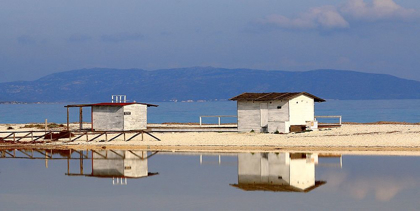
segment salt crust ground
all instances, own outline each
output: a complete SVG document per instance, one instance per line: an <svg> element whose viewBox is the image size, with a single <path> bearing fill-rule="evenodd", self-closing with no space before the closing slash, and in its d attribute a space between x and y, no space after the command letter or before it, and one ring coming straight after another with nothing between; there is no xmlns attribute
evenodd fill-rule
<svg viewBox="0 0 420 211"><path fill-rule="evenodd" d="M393 147L416 148L420 148L420 125L404 125L400 124L374 125L364 124L359 125L355 124L347 125L344 124L341 128L337 128L301 133L279 134L241 133L232 132L228 133L204 132L166 133L153 133L163 141L157 141L145 134L143 142L140 136L128 142L118 139L111 142L104 142L99 139L88 143L82 138L74 142L64 144L65 140L48 144L51 145L101 145L110 146L114 145L139 146L162 146L197 147L201 146L214 147L262 147L266 146L282 148L297 148L326 147L340 148L353 147ZM0 131L26 131L35 129L21 128L24 124L0 124ZM78 124L72 124L72 127L76 128ZM7 130L8 127L13 127L13 130ZM107 137L112 139L112 136Z"/></svg>

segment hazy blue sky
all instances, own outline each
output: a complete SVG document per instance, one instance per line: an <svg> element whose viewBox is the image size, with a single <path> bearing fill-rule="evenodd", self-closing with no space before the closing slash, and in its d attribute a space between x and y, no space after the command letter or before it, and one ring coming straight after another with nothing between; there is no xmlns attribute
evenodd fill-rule
<svg viewBox="0 0 420 211"><path fill-rule="evenodd" d="M0 82L20 80L33 80L50 73L75 69L96 67L156 69L197 66L208 66L232 68L245 68L298 71L324 68L353 70L366 72L391 74L401 77L420 80L419 68L420 64L420 0L308 0L304 1L288 0L206 0L134 0L116 1L94 0L87 1L37 0L0 0Z"/></svg>

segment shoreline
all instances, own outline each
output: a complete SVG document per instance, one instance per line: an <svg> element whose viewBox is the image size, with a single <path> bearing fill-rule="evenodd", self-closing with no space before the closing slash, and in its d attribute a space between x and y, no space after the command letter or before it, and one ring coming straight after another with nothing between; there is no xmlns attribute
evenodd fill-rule
<svg viewBox="0 0 420 211"><path fill-rule="evenodd" d="M76 141L66 143L66 139L47 143L38 143L34 144L26 143L4 143L0 144L0 149L21 148L66 149L140 149L160 151L203 151L236 152L265 151L304 151L313 152L317 151L350 153L348 152L372 152L376 153L381 152L405 154L416 154L420 155L420 124L369 124L363 123L361 124L344 124L339 128L334 128L302 133L278 134L248 133L240 133L226 132L222 133L214 132L152 132L162 141L156 141L151 137L145 135L143 142L139 136L128 142L119 139L109 142L105 142L99 139L91 142L87 142L80 139ZM22 128L25 124L0 124L0 132L10 132L28 130L28 128ZM5 130L11 125L15 130ZM77 128L79 124L71 124L72 127ZM59 127L56 131L60 131Z"/></svg>

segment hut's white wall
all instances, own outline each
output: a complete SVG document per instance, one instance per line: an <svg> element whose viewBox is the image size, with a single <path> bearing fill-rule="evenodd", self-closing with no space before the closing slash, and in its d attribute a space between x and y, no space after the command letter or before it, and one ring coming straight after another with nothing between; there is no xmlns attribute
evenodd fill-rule
<svg viewBox="0 0 420 211"><path fill-rule="evenodd" d="M116 130L123 130L124 128L124 124L123 119L124 111L123 107L119 106L94 106L92 107L92 111L93 119L92 117L93 125L93 129L97 131Z"/></svg>
<svg viewBox="0 0 420 211"><path fill-rule="evenodd" d="M284 185L289 184L289 168L288 163L289 157L289 153L254 153L256 154L248 153L238 154L238 183L243 184L271 184Z"/></svg>
<svg viewBox="0 0 420 211"><path fill-rule="evenodd" d="M288 101L281 101L277 100L279 101L274 101L268 102L268 131L266 132L275 132L277 131L283 133L288 133L289 131L289 106Z"/></svg>
<svg viewBox="0 0 420 211"><path fill-rule="evenodd" d="M252 129L256 132L263 132L262 127L268 127L268 132L273 132L277 131L285 133L289 133L289 114L288 101L237 101L238 115L238 132L250 132Z"/></svg>
<svg viewBox="0 0 420 211"><path fill-rule="evenodd" d="M290 185L298 188L303 190L313 186L315 185L315 163L309 159L305 158L301 158L303 159L291 159L290 162Z"/></svg>
<svg viewBox="0 0 420 211"><path fill-rule="evenodd" d="M256 132L260 132L261 128L261 119L260 106L260 102L246 101L238 101L237 103L238 115L238 131L241 132L251 132L249 131L253 130Z"/></svg>
<svg viewBox="0 0 420 211"><path fill-rule="evenodd" d="M289 101L290 126L291 125L306 125L306 121L314 121L314 99L306 96L305 95L301 95L299 96L294 98L290 100Z"/></svg>
<svg viewBox="0 0 420 211"><path fill-rule="evenodd" d="M120 176L131 177L141 177L148 176L148 168L147 159L142 160L142 159L136 156L137 155L141 156L143 152L145 155L147 151L135 151L131 152L120 150L115 150L115 152L111 152L99 151L93 154L93 167L92 172L94 176L106 176L110 177L114 176L116 177ZM121 156L125 156L124 160ZM136 155L132 154L136 152ZM107 156L107 159L103 158Z"/></svg>
<svg viewBox="0 0 420 211"><path fill-rule="evenodd" d="M135 178L148 176L148 160L146 159L142 159L136 156L143 156L144 158L147 157L147 151L140 151L136 150L138 151L121 151L121 154L125 153L124 166L124 176L129 177L137 177Z"/></svg>
<svg viewBox="0 0 420 211"><path fill-rule="evenodd" d="M146 129L147 127L147 106L145 105L138 104L134 104L132 105L128 105L123 107L124 119L124 130L139 130Z"/></svg>
<svg viewBox="0 0 420 211"><path fill-rule="evenodd" d="M101 151L97 151L97 153L93 153L92 174L95 176L124 176L124 161L119 155L112 152ZM108 157L105 160L104 157ZM120 153L122 152L118 152L116 153Z"/></svg>

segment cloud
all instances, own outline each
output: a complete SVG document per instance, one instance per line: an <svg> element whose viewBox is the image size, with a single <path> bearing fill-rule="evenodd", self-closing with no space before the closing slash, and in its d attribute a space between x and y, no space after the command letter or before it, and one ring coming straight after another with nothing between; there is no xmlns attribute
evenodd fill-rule
<svg viewBox="0 0 420 211"><path fill-rule="evenodd" d="M263 23L272 24L280 27L287 28L296 28L300 29L317 28L321 27L326 29L337 28L345 28L349 27L349 23L342 17L334 6L323 6L319 7L313 8L306 12L301 14L296 18L291 19L281 15L271 15L267 17L263 20Z"/></svg>
<svg viewBox="0 0 420 211"><path fill-rule="evenodd" d="M101 40L104 42L119 43L119 42L134 41L142 40L144 37L145 36L139 33L120 33L122 34L106 35L101 36Z"/></svg>
<svg viewBox="0 0 420 211"><path fill-rule="evenodd" d="M397 4L392 0L374 0L370 3L366 3L365 0L349 0L341 6L321 6L312 8L294 18L290 18L277 14L269 15L259 22L265 25L273 25L281 28L304 29L337 29L350 28L350 20L374 21L389 20L408 20L420 17L419 11L412 9L406 9Z"/></svg>
<svg viewBox="0 0 420 211"><path fill-rule="evenodd" d="M419 17L418 12L414 9L408 9L404 8L397 4L392 0L373 0L372 3L367 3L363 0L348 0L347 3L340 7L340 11L342 14L347 15L355 19L372 21L381 20L406 20Z"/></svg>

